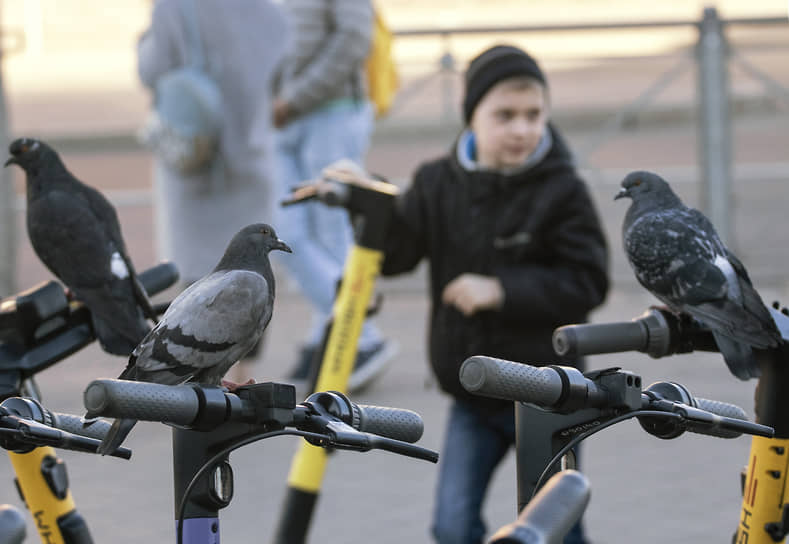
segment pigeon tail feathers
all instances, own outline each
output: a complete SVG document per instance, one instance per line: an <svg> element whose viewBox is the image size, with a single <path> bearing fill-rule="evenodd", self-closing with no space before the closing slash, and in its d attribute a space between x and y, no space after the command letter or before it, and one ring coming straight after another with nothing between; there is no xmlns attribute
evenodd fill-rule
<svg viewBox="0 0 789 544"><path fill-rule="evenodd" d="M712 334L727 366L733 375L743 381L760 377L760 369L752 348L747 345L730 338L719 332L713 330Z"/></svg>
<svg viewBox="0 0 789 544"><path fill-rule="evenodd" d="M101 443L97 448L97 453L103 455L107 455L112 453L119 448L136 423L136 420L130 419L116 419L111 426Z"/></svg>
<svg viewBox="0 0 789 544"><path fill-rule="evenodd" d="M769 313L767 315L770 320L769 324L761 321L745 308L728 300L720 300L696 305L683 305L680 310L687 313L701 322L711 330L718 332L734 340L758 349L765 349L777 346L780 339L780 336Z"/></svg>

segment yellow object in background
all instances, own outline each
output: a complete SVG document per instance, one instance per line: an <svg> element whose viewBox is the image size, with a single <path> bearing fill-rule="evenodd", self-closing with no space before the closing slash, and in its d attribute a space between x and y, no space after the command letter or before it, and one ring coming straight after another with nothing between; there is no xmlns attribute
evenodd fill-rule
<svg viewBox="0 0 789 544"><path fill-rule="evenodd" d="M399 78L392 52L394 35L377 8L374 13L374 25L369 53L366 62L366 68L368 96L374 106L376 117L379 118L385 115L391 107L399 86Z"/></svg>

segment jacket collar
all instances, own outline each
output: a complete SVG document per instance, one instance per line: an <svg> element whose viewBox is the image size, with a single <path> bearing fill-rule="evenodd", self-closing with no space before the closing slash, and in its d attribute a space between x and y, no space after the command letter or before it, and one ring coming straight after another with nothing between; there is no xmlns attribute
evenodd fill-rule
<svg viewBox="0 0 789 544"><path fill-rule="evenodd" d="M506 177L519 175L528 171L541 162L549 153L553 145L552 130L547 126L534 152L526 159L522 165L508 170L495 170L483 167L476 161L476 143L474 134L469 128L464 129L458 137L455 147L455 158L462 169L468 172L484 172L501 175Z"/></svg>

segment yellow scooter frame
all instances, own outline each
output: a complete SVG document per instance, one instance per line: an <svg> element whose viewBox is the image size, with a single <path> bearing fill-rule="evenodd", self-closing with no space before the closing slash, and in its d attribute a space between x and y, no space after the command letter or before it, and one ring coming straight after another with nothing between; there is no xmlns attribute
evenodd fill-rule
<svg viewBox="0 0 789 544"><path fill-rule="evenodd" d="M342 281L333 308L332 320L315 387L317 391L335 390L345 392L356 359L358 341L373 293L375 282L380 272L383 259L382 247L398 188L391 184L375 180L360 178L343 171L324 172L324 180L297 190L286 204L292 204L311 198L317 198L326 203L344 206L354 216L361 219L362 227L355 232L355 242L346 260ZM278 544L299 544L304 542L320 490L328 459L326 450L304 442L294 457L288 477L288 490L274 541Z"/></svg>
<svg viewBox="0 0 789 544"><path fill-rule="evenodd" d="M91 325L89 311L81 303L68 300L62 286L51 280L5 300L0 305L0 393L0 400L14 396L26 396L39 401L40 397L34 376L95 340ZM93 544L86 521L77 510L69 488L65 464L59 459L52 447L46 446L22 452L8 452L16 477L17 487L33 518L43 544ZM171 263L162 263L140 273L139 278L147 293L153 295L174 284L178 278L177 268Z"/></svg>
<svg viewBox="0 0 789 544"><path fill-rule="evenodd" d="M16 481L25 502L33 517L42 543L49 544L85 544L93 542L84 520L77 510L69 488L65 465L57 456L54 449L48 446L36 448L27 453L19 453L9 452L9 456L16 474Z"/></svg>
<svg viewBox="0 0 789 544"><path fill-rule="evenodd" d="M753 437L748 461L742 482L742 505L736 533L733 540L734 544L772 544L785 541L789 527L789 438L789 348L786 342L770 351L760 352L761 372L755 396L755 410L757 422L774 427L775 438ZM773 312L780 329L789 324L783 315Z"/></svg>

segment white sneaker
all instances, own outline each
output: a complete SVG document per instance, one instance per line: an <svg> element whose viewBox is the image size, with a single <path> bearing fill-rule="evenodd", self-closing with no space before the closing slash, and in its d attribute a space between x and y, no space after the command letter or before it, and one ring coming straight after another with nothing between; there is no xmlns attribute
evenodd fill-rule
<svg viewBox="0 0 789 544"><path fill-rule="evenodd" d="M394 340L384 340L371 348L358 351L354 368L348 382L348 391L352 393L361 391L366 387L386 369L389 361L396 356L399 351L399 345Z"/></svg>

